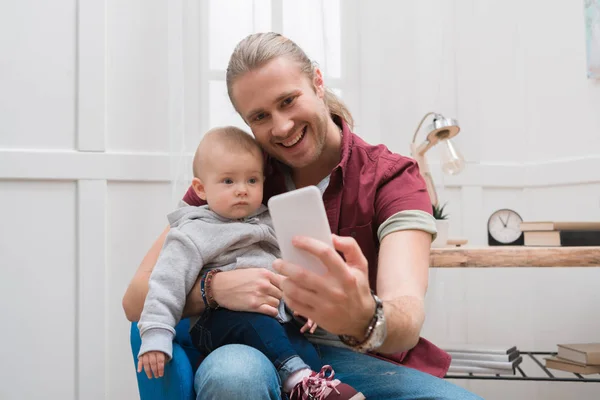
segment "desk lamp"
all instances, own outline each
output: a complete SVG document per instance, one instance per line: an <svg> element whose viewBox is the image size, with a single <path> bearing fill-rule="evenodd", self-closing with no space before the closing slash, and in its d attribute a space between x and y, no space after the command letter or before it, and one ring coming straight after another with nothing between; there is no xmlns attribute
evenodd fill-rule
<svg viewBox="0 0 600 400"><path fill-rule="evenodd" d="M437 207L439 203L437 194L425 155L427 151L438 143L443 146L442 159L442 169L446 174L455 175L461 172L464 168L464 160L461 154L452 143L450 139L455 136L461 131L457 120L450 118L446 118L440 114L433 112L429 112L423 117L414 134L411 146L411 156L417 161L421 174L425 180L432 204ZM416 140L420 129L427 118L433 115L433 121L429 128L429 132L425 141L417 146Z"/></svg>

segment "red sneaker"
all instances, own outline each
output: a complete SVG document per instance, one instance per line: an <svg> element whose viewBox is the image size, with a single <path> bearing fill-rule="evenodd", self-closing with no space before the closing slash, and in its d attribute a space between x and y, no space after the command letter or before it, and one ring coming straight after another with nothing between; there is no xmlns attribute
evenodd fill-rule
<svg viewBox="0 0 600 400"><path fill-rule="evenodd" d="M333 379L335 373L331 366L327 365L322 367L321 371L317 373L313 371L311 376L305 378L295 386L290 394L290 400L365 400L364 394L358 392L350 386L341 382L337 379ZM327 372L331 373L326 377Z"/></svg>

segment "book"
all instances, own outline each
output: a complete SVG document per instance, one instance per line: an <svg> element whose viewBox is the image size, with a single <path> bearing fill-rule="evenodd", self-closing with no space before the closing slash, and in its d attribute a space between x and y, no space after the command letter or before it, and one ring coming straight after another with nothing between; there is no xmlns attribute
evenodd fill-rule
<svg viewBox="0 0 600 400"><path fill-rule="evenodd" d="M575 363L556 357L551 357L549 358L545 358L545 366L548 368L560 370L574 373L578 373L583 375L588 374L593 374L600 373L600 366L582 365Z"/></svg>
<svg viewBox="0 0 600 400"><path fill-rule="evenodd" d="M548 231L571 230L600 230L600 222L544 222L532 221L530 222L521 222L520 227L521 231L525 232L530 231Z"/></svg>
<svg viewBox="0 0 600 400"><path fill-rule="evenodd" d="M447 352L451 357L453 361L456 360L475 360L488 361L505 362L509 362L514 360L520 356L520 351L516 350L512 352L507 354L496 354L482 353L460 352Z"/></svg>
<svg viewBox="0 0 600 400"><path fill-rule="evenodd" d="M439 345L440 348L449 353L475 353L484 354L507 355L518 350L516 346L501 346L493 345L471 344L447 344L445 345Z"/></svg>
<svg viewBox="0 0 600 400"><path fill-rule="evenodd" d="M449 368L448 373L466 373L481 374L504 375L515 375L515 371L508 369L500 369L488 368L472 366L457 366L451 364Z"/></svg>
<svg viewBox="0 0 600 400"><path fill-rule="evenodd" d="M560 231L528 231L524 232L524 246L600 246L600 230L562 230Z"/></svg>
<svg viewBox="0 0 600 400"><path fill-rule="evenodd" d="M469 366L495 369L512 370L518 365L522 362L522 357L521 356L511 361L494 361L480 360L458 359L452 359L451 365L456 366Z"/></svg>
<svg viewBox="0 0 600 400"><path fill-rule="evenodd" d="M557 356L562 359L585 365L589 365L600 366L600 343L584 343L579 344L558 344L558 352Z"/></svg>

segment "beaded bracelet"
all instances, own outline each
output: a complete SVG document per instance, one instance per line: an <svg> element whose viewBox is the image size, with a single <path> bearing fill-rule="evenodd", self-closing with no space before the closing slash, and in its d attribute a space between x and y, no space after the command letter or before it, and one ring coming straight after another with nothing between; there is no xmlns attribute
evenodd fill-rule
<svg viewBox="0 0 600 400"><path fill-rule="evenodd" d="M209 272L205 272L201 277L200 286L201 294L205 309L208 309L209 308L206 296L205 285L206 277L208 273Z"/></svg>
<svg viewBox="0 0 600 400"><path fill-rule="evenodd" d="M222 271L219 269L214 269L207 272L202 276L201 281L201 293L204 304L206 308L210 308L215 309L219 307L219 305L214 298L212 294L212 290L211 283L212 285L212 280L215 274Z"/></svg>

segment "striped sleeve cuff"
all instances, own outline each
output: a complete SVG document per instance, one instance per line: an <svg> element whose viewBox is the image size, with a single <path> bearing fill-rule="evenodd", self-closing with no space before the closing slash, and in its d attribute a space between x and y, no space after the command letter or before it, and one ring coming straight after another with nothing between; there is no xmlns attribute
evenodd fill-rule
<svg viewBox="0 0 600 400"><path fill-rule="evenodd" d="M419 210L406 210L397 213L388 218L378 229L377 234L380 243L384 237L393 232L404 230L418 230L427 232L432 235L432 241L436 239L437 233L435 218L429 213Z"/></svg>

